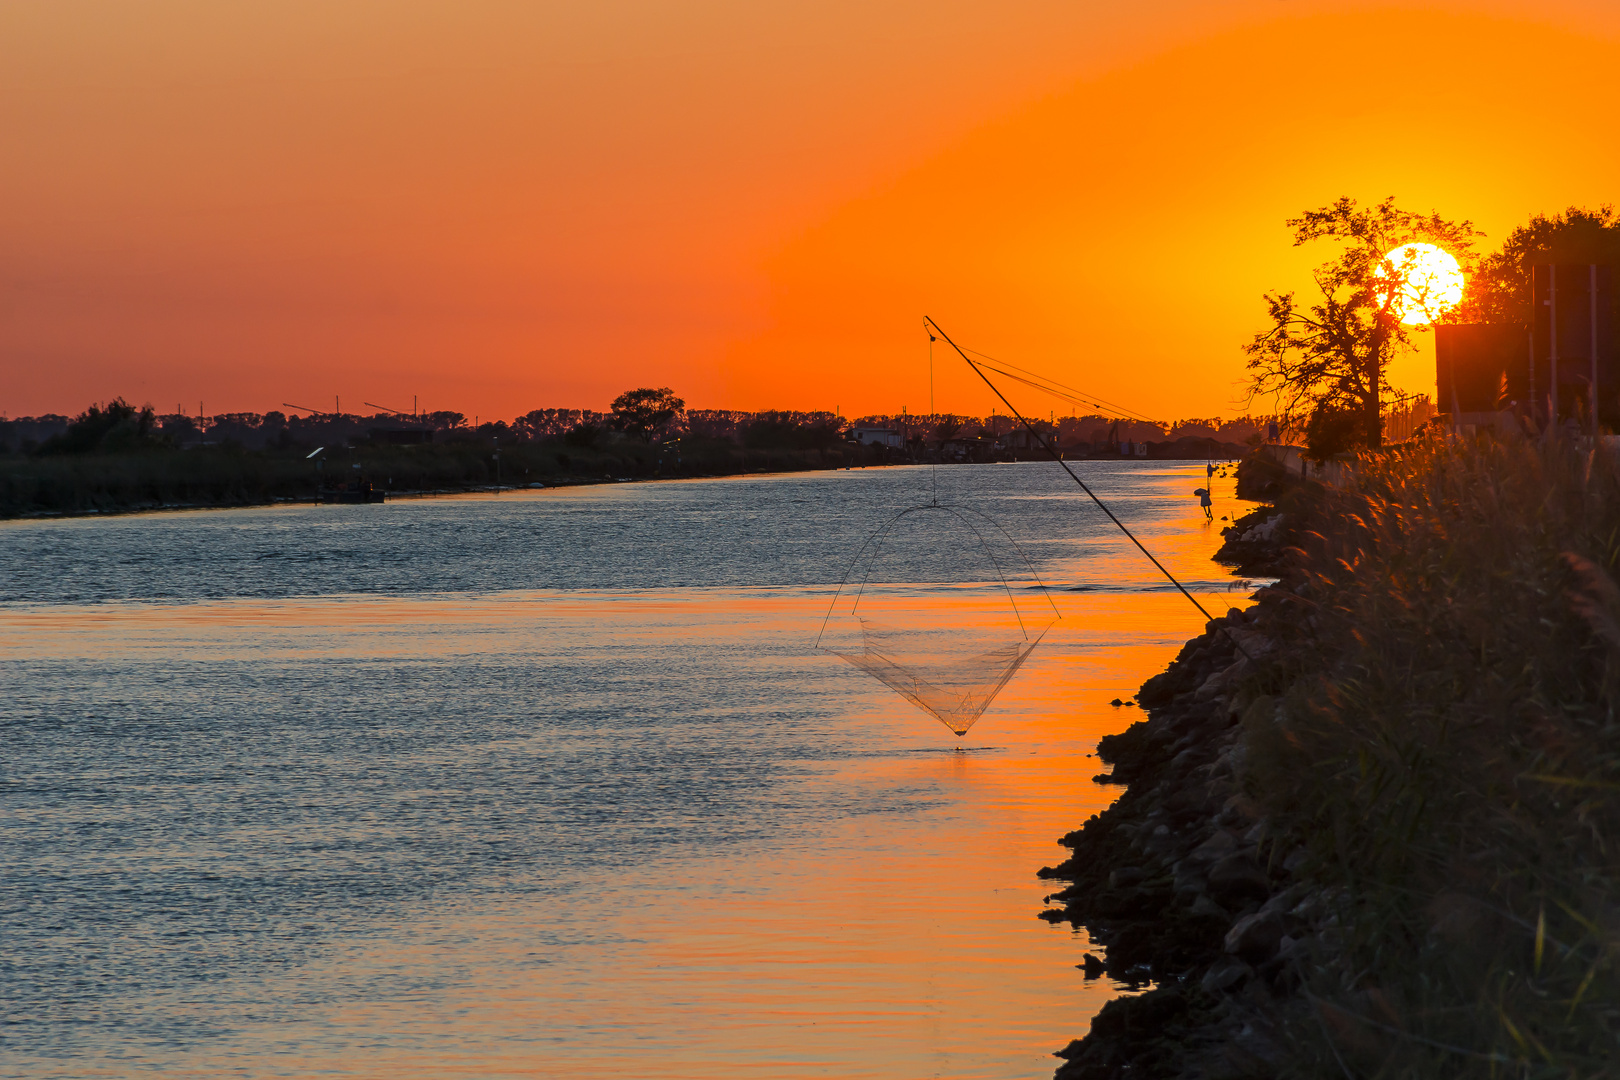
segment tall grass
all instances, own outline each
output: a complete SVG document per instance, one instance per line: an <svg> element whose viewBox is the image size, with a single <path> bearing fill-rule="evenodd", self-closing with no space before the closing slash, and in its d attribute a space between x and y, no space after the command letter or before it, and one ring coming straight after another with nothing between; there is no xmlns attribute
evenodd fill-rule
<svg viewBox="0 0 1620 1080"><path fill-rule="evenodd" d="M1356 488L1325 493L1317 525L1301 545L1301 594L1270 607L1274 632L1289 643L1245 715L1249 791L1267 810L1275 856L1302 862L1330 916L1325 934L1305 947L1302 976L1308 1015L1290 1034L1292 1075L1373 1077L1620 1076L1620 644L1620 472L1608 454L1516 444L1432 441L1364 468Z"/></svg>

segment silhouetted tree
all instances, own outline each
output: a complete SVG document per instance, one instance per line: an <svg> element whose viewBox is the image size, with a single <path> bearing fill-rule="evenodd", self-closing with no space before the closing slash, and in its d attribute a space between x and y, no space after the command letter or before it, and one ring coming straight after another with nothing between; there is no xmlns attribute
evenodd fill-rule
<svg viewBox="0 0 1620 1080"><path fill-rule="evenodd" d="M1324 461L1364 443L1364 417L1359 409L1337 405L1323 400L1313 410L1305 426L1305 456L1318 461Z"/></svg>
<svg viewBox="0 0 1620 1080"><path fill-rule="evenodd" d="M138 409L119 396L102 405L92 404L69 424L65 432L47 439L38 452L42 454L67 453L65 454L129 449L152 442L151 430L155 421L155 413L150 405Z"/></svg>
<svg viewBox="0 0 1620 1080"><path fill-rule="evenodd" d="M680 415L685 403L669 387L656 389L644 388L625 391L611 403L614 427L629 434L650 441L669 429Z"/></svg>
<svg viewBox="0 0 1620 1080"><path fill-rule="evenodd" d="M1551 218L1538 214L1512 231L1498 251L1482 259L1476 273L1470 277L1459 317L1465 321L1525 325L1532 319L1531 277L1534 265L1552 263L1596 263L1620 267L1620 219L1613 207L1605 205L1594 211L1573 207Z"/></svg>
<svg viewBox="0 0 1620 1080"><path fill-rule="evenodd" d="M586 423L581 423L571 429L563 435L563 441L568 445L587 448L595 445L602 431L600 427Z"/></svg>
<svg viewBox="0 0 1620 1080"><path fill-rule="evenodd" d="M1477 233L1470 222L1451 222L1434 213L1424 215L1398 209L1392 197L1371 208L1358 209L1354 200L1345 198L1286 222L1295 232L1295 247L1322 238L1342 243L1341 254L1318 267L1313 276L1321 298L1307 307L1290 291L1264 295L1270 325L1245 346L1251 375L1250 396L1276 396L1285 415L1293 416L1308 406L1326 419L1347 410L1360 415L1361 436L1349 445L1379 446L1381 439L1381 386L1383 373L1394 358L1414 347L1411 327L1401 324L1398 304L1407 268L1392 266L1385 256L1397 246L1422 241L1445 249L1468 269L1472 262L1471 244Z"/></svg>
<svg viewBox="0 0 1620 1080"><path fill-rule="evenodd" d="M749 448L764 449L827 449L840 441L841 433L835 418L823 414L818 417L800 413L775 411L757 414L743 429L743 445Z"/></svg>

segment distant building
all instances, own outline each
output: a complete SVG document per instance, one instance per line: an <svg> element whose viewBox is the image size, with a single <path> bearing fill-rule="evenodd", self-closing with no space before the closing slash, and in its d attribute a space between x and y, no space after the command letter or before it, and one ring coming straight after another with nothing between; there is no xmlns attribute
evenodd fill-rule
<svg viewBox="0 0 1620 1080"><path fill-rule="evenodd" d="M1466 324L1441 324L1436 327L1436 372L1437 406L1442 411L1455 416L1495 412L1508 407L1511 402L1528 402L1530 398L1529 337L1526 328L1516 325ZM1541 390L1545 390L1545 372Z"/></svg>
<svg viewBox="0 0 1620 1080"><path fill-rule="evenodd" d="M412 428L395 429L391 428L371 428L368 433L372 443L388 445L413 445L431 443L433 434L432 429Z"/></svg>
<svg viewBox="0 0 1620 1080"><path fill-rule="evenodd" d="M1485 324L1443 324L1436 326L1436 404L1453 425L1518 430L1521 416L1537 429L1549 420L1593 422L1590 401L1599 401L1605 424L1620 418L1612 412L1620 371L1613 330L1613 299L1609 266L1582 264L1548 265L1532 267L1533 319L1531 325Z"/></svg>
<svg viewBox="0 0 1620 1080"><path fill-rule="evenodd" d="M903 432L897 429L886 427L855 427L851 429L851 439L861 445L873 445L894 448L902 448L905 444L905 437Z"/></svg>
<svg viewBox="0 0 1620 1080"><path fill-rule="evenodd" d="M1003 449L1034 452L1042 449L1041 438L1031 432L1026 428L1018 428L1000 437L999 444ZM1048 430L1040 433L1050 442L1056 443L1056 433Z"/></svg>

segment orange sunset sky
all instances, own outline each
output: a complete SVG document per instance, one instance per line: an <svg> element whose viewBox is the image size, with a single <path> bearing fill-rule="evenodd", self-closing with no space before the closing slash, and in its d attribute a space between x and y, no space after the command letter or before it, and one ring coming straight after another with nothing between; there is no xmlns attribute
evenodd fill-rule
<svg viewBox="0 0 1620 1080"><path fill-rule="evenodd" d="M1260 324L1263 289L1300 286L1327 250L1292 249L1283 218L1346 195L1474 219L1490 248L1531 213L1615 201L1620 173L1620 5L1611 0L1502 0L1401 6L1309 0L980 1L729 0L455 1L10 0L0 7L0 412L73 412L115 393L168 410L263 411L287 401L359 411L363 401L507 417L544 406L599 408L631 385L670 385L694 407L925 411L929 401L925 313L967 344L1160 418L1238 413L1243 343ZM935 400L940 411L987 412L988 395L940 356ZM1396 385L1432 390L1428 350L1393 373ZM1014 398L1043 413L1056 403Z"/></svg>

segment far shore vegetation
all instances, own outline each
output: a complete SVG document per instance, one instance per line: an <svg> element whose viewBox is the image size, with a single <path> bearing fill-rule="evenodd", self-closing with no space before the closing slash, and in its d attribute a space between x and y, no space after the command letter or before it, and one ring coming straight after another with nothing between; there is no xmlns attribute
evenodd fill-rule
<svg viewBox="0 0 1620 1080"><path fill-rule="evenodd" d="M878 415L848 419L826 412L691 410L669 388L639 388L620 395L610 410L535 409L512 420L470 422L457 412L289 415L280 411L192 416L133 405L119 398L91 405L75 417L59 415L0 420L0 518L346 498L362 487L381 496L850 467L928 461L972 462L1044 455L1008 416ZM1167 424L1092 415L1039 423L1042 434L1071 457L1152 448L1155 456L1233 456L1260 439L1266 418L1190 420Z"/></svg>

